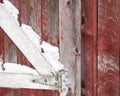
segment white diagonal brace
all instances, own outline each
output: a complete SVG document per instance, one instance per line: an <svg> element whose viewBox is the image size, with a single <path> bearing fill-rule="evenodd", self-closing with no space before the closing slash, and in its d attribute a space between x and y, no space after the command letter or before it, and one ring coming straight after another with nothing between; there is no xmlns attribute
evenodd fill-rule
<svg viewBox="0 0 120 96"><path fill-rule="evenodd" d="M0 5L0 26L9 37L19 49L25 56L36 69L40 74L44 74L45 75L52 74L50 73L55 71L54 70L51 64L48 63L46 59L45 61L45 59L38 48L35 47L35 46L30 40L24 33L16 23L12 17L10 16L2 5L1 3Z"/></svg>

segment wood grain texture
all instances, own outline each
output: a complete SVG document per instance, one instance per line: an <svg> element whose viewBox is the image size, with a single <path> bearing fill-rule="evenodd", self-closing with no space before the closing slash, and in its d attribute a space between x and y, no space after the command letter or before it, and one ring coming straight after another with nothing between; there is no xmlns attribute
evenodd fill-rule
<svg viewBox="0 0 120 96"><path fill-rule="evenodd" d="M41 36L43 41L46 41L54 45L58 46L59 44L59 0L41 0L41 19L42 17L41 22Z"/></svg>
<svg viewBox="0 0 120 96"><path fill-rule="evenodd" d="M2 29L1 28L0 26L0 61L4 61L3 56L4 58L4 33Z"/></svg>
<svg viewBox="0 0 120 96"><path fill-rule="evenodd" d="M85 7L84 11L85 9L85 20L84 35L84 55L85 71L85 96L97 96L97 0L85 0L84 3Z"/></svg>
<svg viewBox="0 0 120 96"><path fill-rule="evenodd" d="M80 65L81 59L80 57L81 53L81 30L80 32L81 26L81 15L80 17L81 11L81 1L79 0L60 0L59 3L59 20L60 36L59 34L60 42L60 61L64 64L66 69L68 69L69 73L69 80L68 82L71 89L69 93L70 93L74 96L80 96L81 94L80 86L81 72L80 73L81 69Z"/></svg>
<svg viewBox="0 0 120 96"><path fill-rule="evenodd" d="M41 25L40 27L41 23L41 0L20 0L15 2L19 2L17 3L19 4L17 8L18 8L20 14L19 15L19 19L20 23L22 23L32 26L33 29L39 34L41 30ZM14 2L16 1L14 0L13 0Z"/></svg>
<svg viewBox="0 0 120 96"><path fill-rule="evenodd" d="M93 1L85 0L85 32L84 36L85 48L85 85L85 96L118 96L120 95L119 84L120 82L119 77L120 79L119 72L119 59L120 49L119 42L120 34L119 30L120 26L120 22L118 18L120 18L119 12L120 12L119 8L120 2L119 0L104 0L106 1L100 0L95 0Z"/></svg>
<svg viewBox="0 0 120 96"><path fill-rule="evenodd" d="M120 15L120 9L119 4L120 6L120 1L118 0L108 0L102 1L104 0L98 0L98 96L120 96L120 89L119 85L120 81L119 79L120 77L119 73L120 59L120 47L119 42L120 34L119 30L120 26L120 19L119 21Z"/></svg>
<svg viewBox="0 0 120 96"><path fill-rule="evenodd" d="M4 62L6 62L17 63L17 51L16 47L7 35L4 33Z"/></svg>

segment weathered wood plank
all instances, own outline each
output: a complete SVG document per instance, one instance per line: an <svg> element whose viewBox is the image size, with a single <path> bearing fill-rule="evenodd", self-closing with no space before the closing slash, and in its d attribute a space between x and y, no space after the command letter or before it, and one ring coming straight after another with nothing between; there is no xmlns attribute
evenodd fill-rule
<svg viewBox="0 0 120 96"><path fill-rule="evenodd" d="M42 15L41 19L42 17L41 28L42 26L41 35L42 33L41 37L42 35L42 40L45 41L46 41L54 45L58 46L59 40L59 0L42 0L41 5L41 12L42 10L41 14L42 12L41 17Z"/></svg>
<svg viewBox="0 0 120 96"><path fill-rule="evenodd" d="M4 62L6 62L17 63L17 52L16 47L5 33L4 34Z"/></svg>
<svg viewBox="0 0 120 96"><path fill-rule="evenodd" d="M120 64L119 60L120 62L120 34L119 30L120 26L120 19L119 21L120 15L120 9L119 4L120 6L120 1L118 0L98 0L98 95L96 96L120 96L120 89L119 85L120 81L120 70L119 68Z"/></svg>
<svg viewBox="0 0 120 96"><path fill-rule="evenodd" d="M80 55L81 53L81 30L80 32L81 26L81 1L79 0L59 0L59 28L60 32L59 36L60 40L60 61L64 64L66 69L68 69L69 73L69 82L68 80L69 86L69 93L68 91L67 96L80 96L81 94L81 83L80 85L81 79L81 69L80 65L81 59ZM61 96L63 96L66 94L61 94Z"/></svg>
<svg viewBox="0 0 120 96"><path fill-rule="evenodd" d="M18 7L16 3L15 5L16 5L18 9L20 14L19 15L19 19L20 23L22 23L32 26L33 30L34 29L39 35L41 31L41 0L21 0L17 1L13 0L13 2L17 2L19 4Z"/></svg>
<svg viewBox="0 0 120 96"><path fill-rule="evenodd" d="M85 7L84 12L85 10L85 20L84 35L84 55L85 71L85 96L97 96L97 0L85 0L84 3Z"/></svg>
<svg viewBox="0 0 120 96"><path fill-rule="evenodd" d="M0 61L3 62L4 60L4 33L2 29L1 28L0 26Z"/></svg>

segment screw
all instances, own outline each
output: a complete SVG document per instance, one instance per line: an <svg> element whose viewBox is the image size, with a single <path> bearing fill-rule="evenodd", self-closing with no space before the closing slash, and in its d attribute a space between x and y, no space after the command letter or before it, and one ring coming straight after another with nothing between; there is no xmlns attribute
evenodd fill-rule
<svg viewBox="0 0 120 96"><path fill-rule="evenodd" d="M35 80L32 80L32 82L35 82Z"/></svg>
<svg viewBox="0 0 120 96"><path fill-rule="evenodd" d="M55 83L53 84L56 86L59 84Z"/></svg>
<svg viewBox="0 0 120 96"><path fill-rule="evenodd" d="M55 80L58 81L58 77L55 77Z"/></svg>
<svg viewBox="0 0 120 96"><path fill-rule="evenodd" d="M47 79L44 79L44 82L47 83Z"/></svg>

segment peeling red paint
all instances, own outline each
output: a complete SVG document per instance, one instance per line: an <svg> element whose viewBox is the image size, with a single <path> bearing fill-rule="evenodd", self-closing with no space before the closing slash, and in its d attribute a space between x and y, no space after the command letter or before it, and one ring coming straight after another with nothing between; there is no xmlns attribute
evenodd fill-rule
<svg viewBox="0 0 120 96"><path fill-rule="evenodd" d="M97 0L91 0L93 1L87 0L84 1L85 7L85 20L84 35L84 55L85 71L85 96L97 96Z"/></svg>
<svg viewBox="0 0 120 96"><path fill-rule="evenodd" d="M4 55L4 51L3 53L4 49L4 34L2 29L0 27L0 59L3 60Z"/></svg>
<svg viewBox="0 0 120 96"><path fill-rule="evenodd" d="M100 0L92 0L94 1L85 0L85 31L84 38L85 46L84 44L85 50L85 92L85 96L120 96L119 87L120 80L118 79L120 78L119 74L119 61L120 49L119 41L120 35L119 28L120 23L118 19L119 17L120 19L119 10L120 12L119 7L120 2L119 2L116 0L104 0L106 1Z"/></svg>

